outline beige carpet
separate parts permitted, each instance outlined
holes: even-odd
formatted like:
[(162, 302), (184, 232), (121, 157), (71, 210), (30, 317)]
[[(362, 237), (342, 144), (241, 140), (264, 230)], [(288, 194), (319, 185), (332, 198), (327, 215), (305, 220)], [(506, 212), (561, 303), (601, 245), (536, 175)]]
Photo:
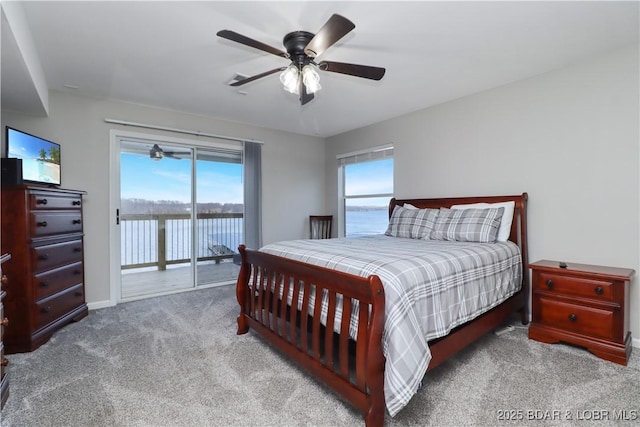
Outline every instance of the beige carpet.
[[(233, 287), (222, 287), (133, 302), (91, 312), (87, 318), (56, 333), (51, 341), (32, 353), (9, 355), (10, 398), (1, 415), (1, 427), (46, 426), (299, 426), (351, 426), (364, 424), (360, 414), (287, 361), (253, 334), (235, 335), (237, 309)], [(617, 417), (616, 425), (637, 425), (640, 421), (640, 357), (636, 349), (628, 368), (602, 361), (583, 350), (564, 345), (547, 345), (527, 340), (523, 327), (499, 337), (491, 334), (426, 376), (423, 387), (408, 405), (393, 419), (387, 416), (385, 424), (390, 426), (529, 425), (611, 425)], [(607, 419), (595, 421), (586, 419), (605, 415)]]

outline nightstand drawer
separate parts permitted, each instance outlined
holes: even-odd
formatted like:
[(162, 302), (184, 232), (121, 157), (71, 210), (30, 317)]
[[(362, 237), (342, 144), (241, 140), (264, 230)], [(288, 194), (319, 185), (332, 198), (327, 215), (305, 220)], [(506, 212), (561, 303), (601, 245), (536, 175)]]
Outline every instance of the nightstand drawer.
[(561, 302), (541, 297), (539, 301), (539, 319), (540, 323), (580, 334), (614, 340), (614, 315), (613, 311)]
[(613, 284), (611, 281), (604, 281), (575, 277), (565, 276), (541, 272), (536, 285), (537, 289), (563, 294), (578, 296), (607, 301), (614, 301)]

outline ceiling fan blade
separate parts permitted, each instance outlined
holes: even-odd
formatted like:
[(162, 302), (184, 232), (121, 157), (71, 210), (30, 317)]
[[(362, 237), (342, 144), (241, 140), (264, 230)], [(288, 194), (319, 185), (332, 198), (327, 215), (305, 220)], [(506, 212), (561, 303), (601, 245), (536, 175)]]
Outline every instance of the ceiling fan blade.
[(304, 84), (303, 83), (302, 79), (299, 79), (299, 83), (300, 99), (301, 105), (304, 105), (314, 99), (314, 94), (312, 93), (308, 93)]
[(305, 54), (313, 58), (318, 56), (340, 39), (355, 28), (355, 24), (346, 18), (337, 14), (333, 14), (321, 29), (317, 32), (304, 49)]
[(384, 76), (386, 71), (385, 68), (362, 65), (338, 62), (330, 61), (322, 61), (317, 65), (321, 70), (326, 71), (339, 73), (375, 80), (380, 80)]
[(289, 57), (288, 53), (263, 43), (242, 35), (233, 31), (229, 30), (222, 30), (217, 33), (217, 36), (248, 46), (279, 56), (287, 58)]
[(237, 87), (253, 81), (258, 79), (275, 73), (280, 71), (284, 71), (287, 67), (281, 67), (274, 69), (264, 72), (230, 84), (230, 86)]
[(177, 151), (163, 151), (165, 155), (169, 156), (186, 155), (191, 155), (191, 152), (189, 151), (181, 151), (183, 152)]

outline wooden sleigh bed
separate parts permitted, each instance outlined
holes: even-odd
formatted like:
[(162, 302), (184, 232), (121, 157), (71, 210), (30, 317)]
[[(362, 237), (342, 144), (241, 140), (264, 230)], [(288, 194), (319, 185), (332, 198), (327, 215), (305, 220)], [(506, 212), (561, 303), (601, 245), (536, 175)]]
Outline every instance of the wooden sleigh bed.
[[(364, 277), (263, 252), (247, 249), (242, 244), (239, 249), (242, 257), (241, 268), (237, 283), (237, 298), (240, 308), (237, 334), (244, 334), (251, 328), (298, 365), (323, 382), (364, 414), (366, 426), (383, 426), (386, 409), (385, 398), (385, 357), (383, 353), (383, 336), (385, 332), (385, 288), (380, 277), (374, 274)], [(396, 206), (412, 205), (416, 207), (437, 209), (462, 204), (516, 202), (508, 239), (519, 247), (521, 259), (521, 282), (518, 291), (496, 306), (465, 323), (454, 328), (445, 336), (427, 341), (431, 356), (427, 370), (431, 370), (468, 345), (505, 322), (514, 312), (521, 311), (522, 323), (526, 323), (529, 291), (527, 263), (527, 234), (526, 215), (527, 193), (513, 196), (501, 196), (423, 199), (391, 199), (389, 207), (390, 218)]]

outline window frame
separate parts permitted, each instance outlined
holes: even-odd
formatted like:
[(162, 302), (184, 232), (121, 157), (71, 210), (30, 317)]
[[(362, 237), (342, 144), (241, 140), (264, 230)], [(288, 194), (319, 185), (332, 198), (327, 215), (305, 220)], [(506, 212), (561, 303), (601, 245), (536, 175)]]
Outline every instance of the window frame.
[(346, 206), (347, 200), (352, 200), (364, 198), (387, 197), (391, 199), (394, 193), (395, 171), (395, 161), (394, 164), (394, 171), (392, 175), (392, 189), (391, 193), (373, 193), (348, 196), (345, 194), (346, 186), (346, 175), (345, 170), (346, 166), (358, 163), (362, 163), (381, 160), (389, 158), (394, 158), (394, 148), (393, 144), (385, 144), (385, 145), (373, 147), (368, 149), (337, 155), (338, 169), (338, 236), (342, 237), (346, 237)]

